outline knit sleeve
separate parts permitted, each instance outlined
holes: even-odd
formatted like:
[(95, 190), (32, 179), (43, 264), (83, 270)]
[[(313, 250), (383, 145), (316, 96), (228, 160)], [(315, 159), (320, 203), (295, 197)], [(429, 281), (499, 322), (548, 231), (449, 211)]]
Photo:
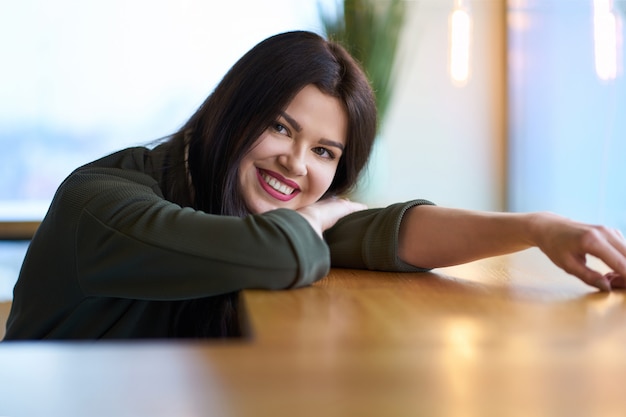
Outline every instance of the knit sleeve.
[(326, 244), (300, 215), (294, 211), (282, 209), (244, 218), (213, 215), (187, 208), (183, 208), (164, 199), (155, 192), (152, 179), (126, 172), (111, 175), (109, 169), (93, 169), (75, 174), (63, 188), (63, 195), (58, 204), (65, 206), (59, 212), (59, 221), (73, 236), (76, 278), (83, 291), (87, 295), (169, 300), (207, 296), (249, 288), (279, 289), (307, 285), (325, 276), (330, 268), (329, 250)]
[(384, 208), (376, 209), (370, 209), (354, 213), (343, 218), (332, 228), (327, 231), (324, 236), (330, 248), (332, 267), (338, 267), (401, 272), (425, 271), (426, 269), (410, 265), (400, 260), (397, 254), (398, 250), (398, 235), (403, 214), (410, 208), (419, 205), (430, 205), (434, 204), (426, 200), (414, 200), (409, 202), (394, 204)]

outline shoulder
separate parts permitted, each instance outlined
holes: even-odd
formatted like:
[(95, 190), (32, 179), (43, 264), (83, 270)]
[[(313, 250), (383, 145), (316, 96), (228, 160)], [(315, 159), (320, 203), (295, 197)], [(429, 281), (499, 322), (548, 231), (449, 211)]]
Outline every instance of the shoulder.
[(150, 159), (151, 150), (141, 147), (135, 147), (119, 151), (87, 164), (74, 170), (60, 185), (53, 199), (52, 205), (56, 207), (73, 207), (77, 209), (86, 207), (87, 205), (102, 204), (106, 201), (141, 198), (153, 200), (159, 200), (164, 197), (157, 180), (154, 175)]
[(75, 170), (75, 172), (80, 172), (86, 170), (102, 168), (107, 168), (132, 171), (141, 171), (145, 170), (146, 158), (151, 152), (148, 148), (142, 147), (131, 147), (113, 153), (82, 166)]
[(154, 152), (144, 147), (134, 147), (121, 150), (89, 163), (78, 168), (69, 175), (61, 185), (60, 189), (75, 187), (94, 187), (94, 185), (99, 183), (104, 186), (113, 182), (134, 183), (152, 188), (157, 184), (157, 179), (154, 174), (153, 164), (151, 162), (151, 153)]

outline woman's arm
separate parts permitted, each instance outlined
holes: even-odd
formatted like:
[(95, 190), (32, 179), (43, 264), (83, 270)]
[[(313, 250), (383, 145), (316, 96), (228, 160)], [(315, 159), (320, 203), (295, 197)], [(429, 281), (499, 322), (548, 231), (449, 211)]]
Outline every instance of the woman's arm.
[[(91, 167), (79, 171), (70, 176), (59, 189), (46, 220), (40, 225), (39, 241), (45, 241), (40, 254), (50, 265), (39, 262), (32, 275), (41, 275), (43, 269), (49, 275), (74, 276), (83, 294), (137, 299), (166, 300), (204, 297), (249, 288), (277, 289), (307, 285), (325, 276), (330, 266), (328, 246), (300, 215), (291, 210), (281, 209), (243, 218), (210, 214), (179, 206), (164, 199), (154, 179), (138, 171)], [(56, 242), (53, 256), (50, 242)]]
[[(626, 274), (626, 242), (619, 231), (600, 226), (594, 226), (572, 221), (550, 213), (494, 213), (463, 210), (424, 205), (411, 208), (405, 214), (400, 226), (398, 254), (403, 261), (409, 264), (426, 268), (442, 267), (466, 262), (482, 258), (514, 252), (534, 246), (539, 247), (555, 264), (588, 284), (603, 290), (609, 290), (613, 287), (624, 287)], [(616, 272), (605, 276), (587, 267), (585, 258), (587, 254), (597, 257)]]

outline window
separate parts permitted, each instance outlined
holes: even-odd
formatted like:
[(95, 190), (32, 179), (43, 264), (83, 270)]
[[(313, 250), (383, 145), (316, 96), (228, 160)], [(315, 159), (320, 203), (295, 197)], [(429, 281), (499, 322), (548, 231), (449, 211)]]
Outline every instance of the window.
[(626, 195), (624, 181), (626, 177), (626, 117), (626, 85), (623, 74), (624, 33), (623, 20), (626, 9), (626, 2), (603, 0), (561, 0), (509, 1), (509, 162), (510, 166), (509, 195), (510, 209), (516, 211), (550, 210), (582, 221), (606, 224), (626, 230)]
[(58, 185), (74, 168), (111, 152), (128, 146), (143, 145), (173, 132), (192, 114), (235, 60), (263, 38), (282, 31), (297, 29), (319, 30), (316, 1), (295, 2), (288, 0), (215, 2), (192, 0), (157, 2), (149, 0), (133, 1), (27, 0), (13, 3), (0, 16), (0, 48), (3, 52), (0, 89), (0, 141), (3, 151), (0, 156), (0, 221), (41, 220)]

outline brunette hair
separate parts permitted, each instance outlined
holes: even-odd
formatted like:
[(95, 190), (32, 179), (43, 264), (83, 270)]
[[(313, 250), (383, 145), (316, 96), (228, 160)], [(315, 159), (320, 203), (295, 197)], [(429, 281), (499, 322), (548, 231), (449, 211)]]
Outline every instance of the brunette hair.
[(359, 65), (341, 45), (328, 41), (313, 32), (294, 31), (275, 35), (259, 43), (235, 63), (215, 89), (174, 137), (173, 141), (188, 141), (188, 168), (194, 190), (192, 206), (208, 213), (243, 216), (248, 214), (239, 191), (238, 172), (240, 161), (250, 149), (255, 141), (289, 104), (296, 94), (306, 86), (312, 84), (324, 93), (339, 99), (345, 108), (348, 120), (346, 147), (338, 165), (336, 174), (325, 196), (345, 193), (354, 186), (369, 157), (376, 132), (376, 107), (373, 93), (366, 76)]
[[(174, 136), (170, 139), (169, 166), (165, 176), (166, 198), (179, 204), (214, 214), (244, 216), (248, 214), (239, 189), (238, 172), (240, 162), (256, 141), (305, 86), (314, 85), (322, 92), (339, 99), (345, 108), (348, 120), (346, 144), (334, 178), (325, 196), (345, 193), (354, 186), (369, 157), (376, 132), (377, 115), (373, 92), (363, 70), (343, 47), (311, 32), (295, 31), (275, 35), (259, 43), (243, 56), (228, 72), (212, 93)], [(171, 324), (172, 337), (225, 337), (242, 335), (242, 317), (238, 304), (238, 292), (222, 295), (178, 302)], [(194, 194), (190, 195), (182, 161), (186, 152), (188, 171)]]

